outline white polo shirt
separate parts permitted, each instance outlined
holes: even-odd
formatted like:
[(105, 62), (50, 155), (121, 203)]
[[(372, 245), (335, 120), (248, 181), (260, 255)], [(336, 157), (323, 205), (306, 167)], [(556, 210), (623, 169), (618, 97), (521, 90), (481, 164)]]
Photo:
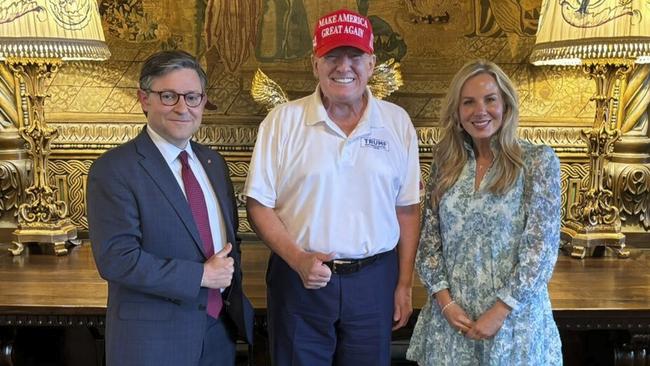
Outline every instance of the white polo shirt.
[(317, 88), (314, 94), (279, 106), (272, 110), (260, 125), (245, 187), (244, 194), (275, 210), (297, 244), (307, 251), (334, 253), (336, 258), (362, 258), (393, 249), (398, 242), (400, 231), (396, 214), (396, 206), (406, 206), (419, 203), (419, 189), (420, 177), (417, 135), (408, 114), (399, 106), (373, 98), (368, 88), (368, 105), (356, 129), (348, 136), (328, 117)]

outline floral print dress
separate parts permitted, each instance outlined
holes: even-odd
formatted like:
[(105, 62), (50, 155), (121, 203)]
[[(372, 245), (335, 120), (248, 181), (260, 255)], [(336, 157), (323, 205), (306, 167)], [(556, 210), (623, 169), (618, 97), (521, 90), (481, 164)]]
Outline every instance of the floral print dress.
[[(493, 170), (488, 171), (478, 190), (474, 189), (476, 162), (471, 146), (466, 144), (470, 156), (457, 182), (443, 195), (437, 212), (430, 204), (431, 190), (436, 182), (430, 178), (427, 186), (423, 224), (416, 262), (418, 273), (430, 297), (420, 313), (407, 354), (407, 358), (428, 366), (451, 365), (562, 365), (561, 344), (557, 327), (554, 321), (547, 287), (556, 261), (559, 247), (560, 211), (561, 202), (559, 161), (551, 147), (521, 142), (524, 164), (523, 172), (514, 186), (503, 195), (495, 195), (486, 190), (484, 184)], [(469, 317), (475, 320), (499, 299), (513, 309), (493, 339), (475, 341), (460, 334), (444, 318), (433, 294), (445, 288), (449, 289), (452, 299), (465, 310)], [(436, 169), (434, 161), (431, 171), (431, 177), (435, 176)]]

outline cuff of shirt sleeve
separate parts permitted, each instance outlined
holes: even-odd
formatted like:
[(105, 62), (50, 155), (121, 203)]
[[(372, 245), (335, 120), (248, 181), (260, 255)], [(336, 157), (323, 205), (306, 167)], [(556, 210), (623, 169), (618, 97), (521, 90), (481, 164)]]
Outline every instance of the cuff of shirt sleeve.
[(268, 208), (275, 208), (275, 199), (267, 196), (265, 196), (261, 193), (256, 191), (250, 190), (246, 190), (243, 194), (247, 197), (253, 198), (254, 199), (264, 206)]
[(416, 197), (407, 197), (400, 199), (396, 202), (396, 206), (401, 207), (414, 205), (420, 203), (420, 197), (419, 195)]
[(509, 294), (504, 291), (500, 291), (497, 295), (497, 297), (512, 309), (512, 311), (513, 311), (517, 310), (520, 305), (519, 301), (518, 301)]
[(439, 282), (434, 284), (429, 288), (430, 294), (431, 295), (433, 296), (436, 293), (440, 291), (445, 289), (449, 289), (449, 285), (447, 281), (441, 281)]

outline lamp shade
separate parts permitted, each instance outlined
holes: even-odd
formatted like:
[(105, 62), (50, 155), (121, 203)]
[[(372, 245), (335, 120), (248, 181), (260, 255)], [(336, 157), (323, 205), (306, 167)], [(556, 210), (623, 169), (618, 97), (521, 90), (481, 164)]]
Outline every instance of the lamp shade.
[(643, 0), (544, 0), (542, 4), (536, 42), (529, 60), (536, 65), (579, 65), (585, 63), (650, 63), (650, 2)]
[(0, 61), (9, 58), (55, 58), (65, 60), (104, 60), (111, 56), (105, 42), (97, 4), (95, 0), (26, 0), (22, 1), (8, 0), (0, 0)]

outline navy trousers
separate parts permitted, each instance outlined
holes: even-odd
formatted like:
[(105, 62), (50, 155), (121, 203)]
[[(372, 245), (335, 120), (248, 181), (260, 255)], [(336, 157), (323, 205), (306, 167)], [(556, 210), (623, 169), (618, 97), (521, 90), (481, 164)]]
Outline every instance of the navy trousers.
[(398, 264), (396, 251), (384, 256), (355, 273), (341, 275), (333, 274), (327, 286), (316, 290), (305, 289), (298, 274), (294, 271), (276, 254), (271, 255), (267, 272), (267, 295), (268, 317), (271, 354), (274, 366), (333, 366), (362, 366), (367, 365), (386, 366), (390, 365), (390, 350), (392, 319), (394, 307), (394, 295), (398, 274)]
[(199, 366), (235, 366), (236, 349), (235, 340), (232, 322), (227, 317), (227, 315), (222, 313), (222, 315), (219, 319), (215, 319), (207, 315), (206, 333), (204, 338), (201, 357), (199, 362)]

